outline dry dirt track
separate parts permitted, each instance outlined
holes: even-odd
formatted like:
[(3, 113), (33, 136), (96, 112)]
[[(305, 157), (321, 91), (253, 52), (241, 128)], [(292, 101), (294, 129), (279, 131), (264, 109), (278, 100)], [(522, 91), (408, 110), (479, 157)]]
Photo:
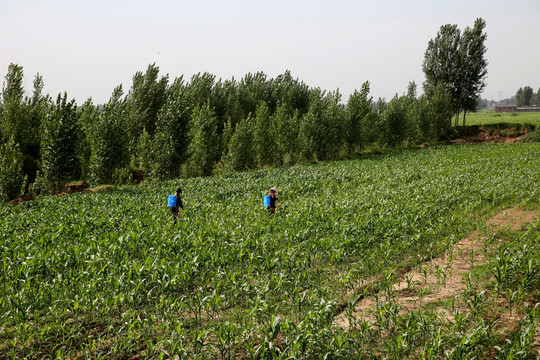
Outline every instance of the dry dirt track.
[[(401, 307), (401, 311), (405, 312), (423, 307), (429, 304), (438, 311), (447, 316), (448, 320), (453, 321), (453, 315), (447, 310), (437, 307), (436, 303), (453, 298), (463, 292), (466, 287), (466, 277), (474, 267), (487, 263), (483, 253), (486, 237), (501, 229), (506, 228), (510, 230), (521, 230), (525, 224), (533, 223), (539, 216), (539, 211), (528, 211), (515, 207), (504, 210), (491, 218), (486, 223), (486, 230), (481, 232), (474, 231), (454, 245), (452, 251), (439, 258), (435, 258), (416, 269), (411, 270), (401, 275), (400, 280), (393, 285), (394, 301)], [(372, 295), (359, 301), (354, 310), (354, 316), (371, 322), (375, 321), (372, 310), (376, 309), (377, 299)], [(336, 316), (336, 325), (344, 329), (350, 328), (349, 320), (347, 315), (345, 310)], [(515, 315), (504, 314), (508, 324), (516, 323), (518, 319)], [(540, 350), (540, 329), (536, 329), (536, 345)]]

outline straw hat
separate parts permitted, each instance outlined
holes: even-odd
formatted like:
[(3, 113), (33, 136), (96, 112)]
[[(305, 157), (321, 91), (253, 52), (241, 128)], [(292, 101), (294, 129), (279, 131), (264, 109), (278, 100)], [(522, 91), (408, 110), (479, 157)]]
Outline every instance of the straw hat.
[(276, 187), (273, 187), (269, 190), (276, 192), (274, 193), (278, 194), (278, 191)]

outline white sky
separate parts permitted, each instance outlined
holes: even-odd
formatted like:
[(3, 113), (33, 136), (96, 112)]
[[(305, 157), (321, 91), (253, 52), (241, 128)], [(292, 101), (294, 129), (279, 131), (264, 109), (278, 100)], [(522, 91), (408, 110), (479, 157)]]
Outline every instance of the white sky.
[(96, 104), (106, 102), (115, 86), (122, 84), (126, 93), (131, 86), (131, 80), (136, 71), (145, 71), (148, 65), (155, 62), (162, 75), (169, 74), (170, 80), (182, 75), (189, 80), (194, 73), (207, 71), (223, 79), (239, 79), (249, 72), (262, 71), (272, 78), (287, 70), (310, 86), (332, 91), (339, 88), (345, 103), (352, 92), (368, 80), (371, 84), (371, 96), (388, 98), (405, 93), (409, 81), (416, 81), (420, 93), (424, 77), (421, 66), (428, 41), (435, 37), (442, 24), (456, 24), (462, 29), (473, 24), (478, 16), (487, 22), (488, 85), (481, 97), (496, 100), (513, 96), (519, 87), (532, 86), (536, 93), (540, 85), (540, 48), (539, 44), (540, 0), (327, 0), (276, 0), (272, 1), (222, 0), (91, 0), (0, 0), (0, 72), (2, 85), (10, 62), (24, 67), (26, 89), (30, 94), (35, 74), (39, 72), (44, 78), (45, 92), (54, 97), (64, 91), (80, 105), (91, 96)]

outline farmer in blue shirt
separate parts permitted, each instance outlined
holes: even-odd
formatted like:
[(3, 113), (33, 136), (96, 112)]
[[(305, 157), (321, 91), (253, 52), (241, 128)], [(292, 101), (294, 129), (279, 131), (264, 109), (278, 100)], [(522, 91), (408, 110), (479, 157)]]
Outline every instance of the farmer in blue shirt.
[(176, 224), (178, 218), (179, 212), (183, 210), (183, 206), (181, 198), (182, 190), (183, 189), (179, 188), (176, 191), (176, 204), (174, 207), (170, 207), (171, 211), (173, 215), (174, 220), (174, 224)]
[(276, 204), (279, 204), (278, 193), (277, 189), (274, 187), (272, 187), (269, 192), (268, 195), (270, 198), (270, 204), (268, 207), (269, 211), (270, 209), (271, 214), (275, 214)]

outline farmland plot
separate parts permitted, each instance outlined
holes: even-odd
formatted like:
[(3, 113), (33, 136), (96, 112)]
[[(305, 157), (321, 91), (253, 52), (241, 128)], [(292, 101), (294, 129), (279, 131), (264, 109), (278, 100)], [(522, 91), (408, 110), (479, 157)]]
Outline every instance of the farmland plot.
[(537, 127), (540, 126), (540, 112), (529, 112), (497, 113), (493, 111), (481, 111), (467, 114), (466, 123), (468, 125), (485, 125), (503, 123), (521, 125), (525, 124), (529, 124), (533, 125)]
[[(414, 356), (414, 347), (432, 355), (451, 353), (462, 340), (457, 336), (438, 348), (432, 334), (445, 330), (433, 312), (417, 318), (416, 324), (424, 324), (426, 333), (417, 337), (426, 343), (409, 343), (409, 347), (397, 346), (399, 336), (389, 336), (380, 344), (381, 333), (361, 325), (344, 330), (335, 325), (335, 314), (355, 304), (349, 294), (374, 278), (379, 280), (378, 291), (403, 268), (411, 268), (443, 253), (487, 217), (514, 203), (537, 207), (540, 197), (540, 147), (539, 143), (430, 148), (420, 151), (409, 151), (358, 160), (242, 173), (120, 188), (97, 194), (83, 193), (60, 197), (49, 197), (0, 209), (0, 358), (129, 358), (133, 356), (175, 358), (323, 358), (357, 358), (367, 354), (384, 357)], [(175, 227), (165, 201), (178, 185), (184, 189), (184, 211)], [(262, 208), (262, 197), (270, 186), (279, 187), (281, 204), (273, 218)], [(405, 318), (391, 304), (380, 307), (379, 321), (394, 329)], [(469, 337), (467, 326), (453, 331)], [(531, 244), (535, 244), (533, 228), (530, 232)]]

